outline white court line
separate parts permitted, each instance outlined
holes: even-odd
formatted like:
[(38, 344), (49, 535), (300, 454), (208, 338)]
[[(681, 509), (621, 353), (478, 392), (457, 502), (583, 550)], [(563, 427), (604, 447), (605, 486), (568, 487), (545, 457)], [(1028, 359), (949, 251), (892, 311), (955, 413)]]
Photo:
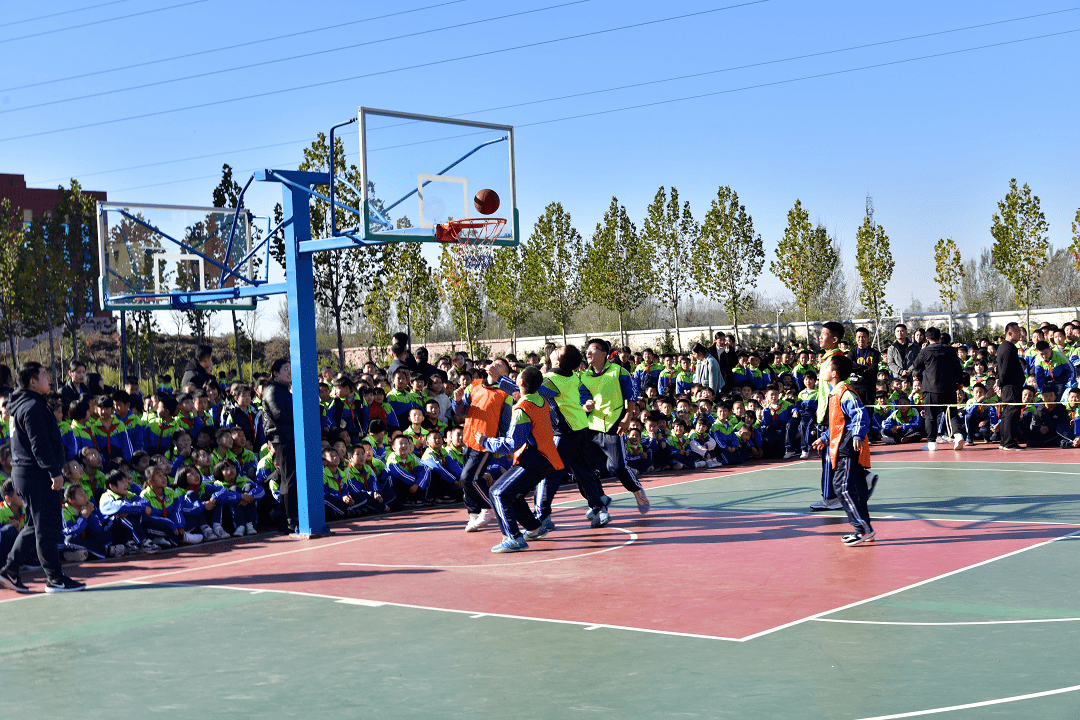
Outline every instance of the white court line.
[(632, 544), (640, 538), (635, 532), (618, 527), (608, 525), (607, 528), (620, 531), (630, 536), (628, 540), (621, 544), (616, 546), (574, 555), (517, 562), (472, 564), (466, 565), (415, 565), (342, 562), (337, 564), (343, 566), (350, 566), (384, 568), (427, 569), (439, 570), (444, 569), (469, 569), (474, 568), (493, 569), (497, 570), (504, 567), (563, 561), (581, 558), (608, 552), (624, 548)]
[(1066, 622), (1073, 622), (1080, 621), (1080, 617), (1070, 618), (1034, 619), (1016, 620), (982, 621), (952, 622), (914, 622), (853, 620), (822, 618), (813, 618), (818, 622), (871, 625), (921, 626), (946, 626), (989, 625), (1030, 624)]
[(1034, 693), (965, 704), (932, 709), (864, 718), (858, 720), (891, 720), (949, 712), (953, 711), (1001, 704), (1072, 692), (1080, 690), (1080, 684), (1068, 687)]
[[(1080, 473), (1059, 471), (1029, 470), (1022, 470), (1003, 468), (980, 468), (937, 466), (921, 466), (909, 467), (895, 467), (883, 468), (891, 471), (900, 470), (945, 470), (1012, 473), (1029, 474), (1043, 474), (1080, 475)], [(1038, 463), (1041, 464), (1051, 464), (1049, 463)]]

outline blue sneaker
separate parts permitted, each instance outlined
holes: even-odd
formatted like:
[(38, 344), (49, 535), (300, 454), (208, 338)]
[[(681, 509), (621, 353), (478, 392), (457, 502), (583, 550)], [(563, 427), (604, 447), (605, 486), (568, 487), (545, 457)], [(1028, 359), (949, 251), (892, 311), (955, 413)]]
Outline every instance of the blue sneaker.
[(541, 525), (548, 531), (552, 531), (556, 529), (555, 525), (549, 516), (542, 521)]
[(610, 515), (606, 510), (602, 510), (592, 519), (591, 528), (598, 528), (606, 526), (610, 521)]
[(506, 553), (523, 551), (528, 549), (528, 545), (524, 537), (520, 535), (514, 538), (509, 538), (504, 536), (503, 540), (499, 544), (492, 547), (491, 553)]
[[(601, 501), (605, 510), (610, 506), (612, 501), (610, 497), (605, 494), (601, 497)], [(593, 519), (595, 514), (594, 510), (590, 509), (586, 514), (586, 519)]]
[(543, 523), (535, 530), (526, 530), (524, 533), (524, 540), (538, 540), (545, 537), (550, 531)]

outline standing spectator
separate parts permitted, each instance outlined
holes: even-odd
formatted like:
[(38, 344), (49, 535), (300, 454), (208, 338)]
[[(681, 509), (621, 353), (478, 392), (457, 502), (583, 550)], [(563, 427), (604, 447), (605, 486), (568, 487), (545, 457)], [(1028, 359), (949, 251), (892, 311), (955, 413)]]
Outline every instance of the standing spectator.
[(1005, 327), (1005, 339), (998, 345), (996, 357), (998, 374), (997, 378), (1000, 391), (1000, 399), (1002, 403), (1000, 433), (1000, 448), (1004, 450), (1021, 450), (1017, 440), (1017, 431), (1021, 410), (1019, 403), (1021, 398), (1021, 391), (1025, 378), (1024, 367), (1020, 359), (1016, 344), (1020, 337), (1020, 329), (1017, 323), (1011, 322)]
[[(957, 390), (963, 386), (963, 369), (953, 348), (941, 343), (942, 335), (938, 328), (930, 327), (925, 332), (929, 344), (921, 351), (912, 366), (913, 373), (921, 382), (924, 394), (927, 446), (929, 450), (935, 450), (939, 424), (939, 415), (945, 414), (944, 426), (946, 434), (953, 433), (951, 422), (956, 409), (947, 406), (955, 405), (957, 401)], [(957, 430), (954, 437), (953, 450), (961, 450), (965, 444), (963, 434)]]
[(427, 348), (422, 346), (417, 349), (415, 353), (416, 364), (415, 365), (415, 372), (422, 376), (426, 381), (430, 381), (432, 374), (436, 372), (437, 368), (429, 363), (429, 353)]
[(69, 381), (62, 386), (59, 391), (65, 407), (68, 407), (73, 402), (77, 401), (80, 397), (88, 392), (86, 384), (86, 367), (84, 363), (73, 359), (69, 364)]
[(412, 359), (405, 343), (395, 342), (391, 345), (390, 352), (394, 358), (387, 371), (387, 377), (392, 379), (397, 370), (404, 368), (408, 372), (410, 377), (412, 372), (411, 366), (415, 366), (415, 361), (410, 362)]
[(298, 529), (297, 482), (293, 410), (293, 399), (291, 391), (291, 365), (288, 359), (279, 358), (271, 365), (271, 381), (263, 390), (263, 427), (267, 441), (273, 448), (274, 457), (280, 469), (280, 483), (279, 490), (282, 505), (285, 509), (286, 531), (291, 534)]
[(699, 343), (695, 343), (691, 350), (696, 359), (696, 366), (694, 371), (693, 382), (712, 389), (715, 398), (720, 396), (720, 390), (724, 387), (725, 383), (721, 373), (720, 365), (714, 356), (709, 353), (704, 346)]
[(713, 344), (709, 347), (709, 352), (718, 362), (724, 387), (733, 387), (733, 370), (737, 362), (737, 355), (734, 349), (734, 337), (718, 331), (715, 335)]
[(213, 381), (213, 371), (212, 348), (208, 345), (199, 345), (194, 358), (188, 362), (185, 367), (180, 385), (181, 390), (190, 383), (199, 389), (204, 389), (208, 383)]
[(0, 364), (0, 393), (10, 394), (14, 389), (14, 381), (10, 367), (5, 364)]
[(852, 371), (848, 383), (851, 389), (855, 392), (866, 407), (870, 407), (874, 405), (877, 372), (881, 362), (881, 354), (877, 349), (870, 347), (870, 337), (869, 330), (865, 327), (860, 327), (855, 332), (856, 347), (848, 352), (847, 356), (853, 363)]
[(19, 388), (11, 397), (9, 404), (11, 420), (12, 478), (17, 493), (24, 503), (26, 521), (0, 571), (0, 584), (16, 592), (27, 594), (29, 590), (21, 581), (18, 571), (36, 555), (46, 575), (46, 593), (54, 593), (84, 590), (86, 585), (63, 575), (58, 547), (63, 540), (62, 492), (64, 452), (57, 423), (44, 398), (50, 391), (51, 376), (39, 362), (29, 362), (20, 367), (18, 380)]
[(909, 342), (906, 325), (900, 323), (895, 326), (894, 330), (896, 341), (890, 345), (887, 351), (887, 362), (890, 372), (895, 379), (905, 375), (910, 377), (912, 364), (922, 348), (917, 344)]

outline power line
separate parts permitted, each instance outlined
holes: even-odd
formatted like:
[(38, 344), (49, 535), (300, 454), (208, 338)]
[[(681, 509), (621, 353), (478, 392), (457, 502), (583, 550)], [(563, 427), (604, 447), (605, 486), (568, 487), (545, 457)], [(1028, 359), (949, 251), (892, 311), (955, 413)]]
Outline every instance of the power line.
[[(988, 27), (1079, 10), (1079, 7), (977, 24), (828, 50), (689, 74), (587, 91), (454, 114), (449, 117), (463, 117), (479, 114), (607, 93), (746, 69), (876, 47)], [(233, 150), (89, 173), (80, 174), (76, 177), (87, 177), (213, 157), (226, 157), (232, 154), (288, 145), (294, 142), (309, 142), (314, 138), (306, 138), (300, 140)], [(66, 176), (36, 182), (42, 183), (65, 180)]]
[(592, 0), (572, 0), (564, 3), (451, 25), (332, 48), (226, 68), (213, 70), (166, 80), (162, 80), (121, 88), (43, 102), (0, 111), (0, 114), (15, 112), (142, 89), (170, 84), (187, 80), (197, 79), (284, 62), (301, 59), (403, 39), (415, 37), (487, 23), (590, 2)]
[(42, 36), (75, 29), (80, 29), (92, 26), (135, 17), (141, 16), (206, 2), (209, 0), (191, 0), (191, 1), (175, 5), (109, 18), (81, 23), (77, 25), (68, 26), (11, 38), (0, 39), (0, 44)]
[[(462, 3), (467, 0), (450, 0), (441, 3), (330, 25), (317, 28), (209, 49), (112, 68), (31, 83), (0, 90), (0, 92), (7, 92), (122, 71), (183, 59), (257, 45), (350, 26)], [(128, 0), (116, 0), (122, 2)]]
[[(634, 110), (654, 107), (705, 98), (836, 76), (869, 70), (950, 56), (1072, 34), (1080, 33), (1080, 28), (1052, 33), (970, 47), (873, 64), (755, 84), (657, 101), (626, 106), (527, 123), (517, 124), (515, 129), (532, 127)], [(126, 188), (117, 192), (218, 177), (212, 175)], [(267, 166), (263, 163), (259, 168)]]
[(51, 18), (74, 13), (103, 7), (130, 1), (131, 0), (111, 0), (111, 1), (95, 5), (72, 9), (40, 16), (14, 21), (4, 23), (0, 23), (0, 27), (4, 27)]
[(192, 105), (66, 127), (4, 138), (0, 138), (0, 143), (76, 130), (165, 115), (183, 111), (199, 109), (327, 86), (394, 73), (494, 55), (606, 34), (716, 13), (722, 11), (765, 3), (771, 0), (750, 0), (745, 2), (713, 9), (663, 18), (541, 41), (422, 63), (397, 68), (258, 93), (234, 98), (229, 98)]

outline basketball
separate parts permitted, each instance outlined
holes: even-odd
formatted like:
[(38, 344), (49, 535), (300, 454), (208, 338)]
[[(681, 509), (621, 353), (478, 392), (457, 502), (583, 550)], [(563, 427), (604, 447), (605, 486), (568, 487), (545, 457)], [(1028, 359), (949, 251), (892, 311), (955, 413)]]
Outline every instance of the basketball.
[(490, 215), (497, 211), (500, 205), (500, 199), (497, 193), (491, 189), (482, 189), (475, 194), (474, 199), (474, 205), (478, 212), (485, 215)]

